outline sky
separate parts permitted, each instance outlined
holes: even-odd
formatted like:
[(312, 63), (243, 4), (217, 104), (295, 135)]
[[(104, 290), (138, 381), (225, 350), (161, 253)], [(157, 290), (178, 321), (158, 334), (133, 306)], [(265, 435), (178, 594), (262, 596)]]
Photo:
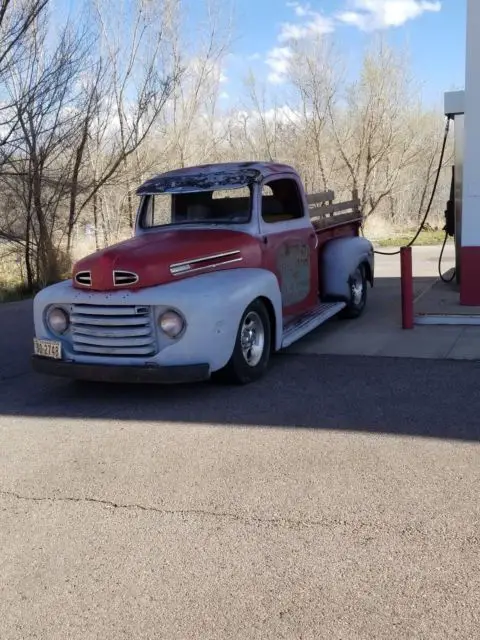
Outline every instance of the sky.
[(358, 69), (362, 52), (375, 33), (383, 33), (392, 46), (408, 52), (411, 68), (416, 80), (422, 85), (422, 96), (425, 103), (434, 108), (443, 109), (443, 93), (448, 90), (464, 88), (466, 0), (311, 0), (307, 2), (288, 0), (232, 0), (235, 14), (235, 39), (224, 69), (223, 96), (226, 102), (239, 91), (239, 79), (251, 68), (264, 80), (271, 91), (281, 89), (288, 60), (290, 38), (309, 39), (314, 34), (327, 34), (345, 58), (348, 70), (353, 77)]
[[(288, 63), (291, 38), (307, 40), (316, 35), (329, 38), (344, 58), (347, 74), (354, 79), (361, 65), (362, 53), (375, 34), (381, 33), (391, 45), (408, 54), (412, 73), (420, 85), (425, 106), (443, 111), (444, 92), (464, 88), (465, 58), (466, 0), (213, 0), (226, 17), (233, 8), (234, 21), (233, 40), (222, 70), (222, 102), (225, 107), (238, 102), (244, 92), (243, 80), (251, 68), (259, 80), (265, 84), (270, 101), (282, 91), (285, 70)], [(189, 35), (194, 48), (198, 23), (205, 18), (204, 10), (206, 3), (202, 0), (182, 0), (188, 8)], [(59, 14), (77, 12), (86, 0), (51, 0)], [(117, 0), (121, 4), (130, 0)]]

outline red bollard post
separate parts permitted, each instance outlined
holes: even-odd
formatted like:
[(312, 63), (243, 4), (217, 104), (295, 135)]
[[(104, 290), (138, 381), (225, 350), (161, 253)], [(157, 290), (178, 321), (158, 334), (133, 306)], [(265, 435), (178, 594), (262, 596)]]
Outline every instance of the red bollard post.
[(401, 287), (402, 309), (402, 329), (413, 329), (414, 325), (413, 292), (412, 254), (412, 250), (411, 247), (403, 247), (400, 249), (401, 271)]

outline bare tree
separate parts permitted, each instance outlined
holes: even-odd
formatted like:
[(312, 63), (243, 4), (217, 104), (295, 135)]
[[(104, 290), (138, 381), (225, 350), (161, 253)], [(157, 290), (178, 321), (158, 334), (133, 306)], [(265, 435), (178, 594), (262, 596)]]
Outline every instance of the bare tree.
[(180, 74), (180, 68), (174, 63), (165, 68), (158, 63), (165, 59), (161, 51), (165, 45), (163, 9), (166, 5), (158, 2), (154, 8), (148, 0), (133, 0), (121, 3), (111, 0), (96, 0), (96, 13), (100, 26), (101, 38), (98, 56), (109, 82), (103, 88), (102, 98), (94, 101), (101, 107), (95, 131), (90, 131), (89, 151), (102, 156), (103, 166), (96, 162), (94, 183), (86, 195), (76, 206), (73, 222), (97, 196), (100, 189), (116, 176), (119, 169), (123, 168), (126, 184), (128, 222), (133, 226), (133, 209), (129, 176), (129, 159), (142, 145), (152, 130), (173, 91)]
[[(17, 60), (22, 54), (22, 44), (35, 21), (43, 14), (48, 4), (48, 0), (0, 0), (0, 84), (2, 84), (6, 73), (13, 60)], [(16, 132), (18, 122), (14, 116), (9, 102), (5, 100), (0, 108), (0, 126), (2, 133), (0, 140), (0, 167), (7, 159), (12, 150), (10, 143)]]
[(22, 55), (10, 64), (5, 74), (5, 86), (10, 95), (12, 115), (18, 122), (18, 137), (13, 143), (8, 165), (9, 179), (16, 178), (22, 185), (22, 198), (25, 210), (25, 234), (26, 256), (30, 274), (34, 271), (32, 263), (34, 254), (36, 276), (42, 282), (52, 282), (59, 278), (62, 270), (55, 242), (55, 233), (61, 209), (71, 187), (72, 144), (78, 131), (76, 78), (82, 70), (86, 59), (85, 55), (88, 44), (84, 33), (76, 31), (67, 24), (51, 54), (46, 47), (48, 20), (38, 19), (22, 46)]
[(14, 51), (22, 42), (31, 27), (46, 7), (49, 0), (0, 0), (0, 74), (4, 73), (5, 69), (9, 62), (9, 58)]
[(406, 117), (411, 107), (414, 87), (405, 60), (381, 40), (365, 55), (360, 79), (348, 87), (345, 97), (346, 108), (329, 106), (328, 111), (331, 128), (345, 170), (346, 178), (359, 193), (365, 217), (370, 217), (395, 189), (404, 171), (418, 161), (420, 151), (415, 143), (417, 132), (409, 126)]
[(182, 22), (179, 11), (183, 7), (177, 7), (176, 12), (172, 14), (170, 25), (170, 47), (169, 54), (176, 65), (183, 70), (181, 81), (176, 85), (169, 107), (165, 112), (164, 129), (169, 143), (164, 155), (181, 167), (203, 158), (207, 158), (213, 154), (219, 138), (223, 139), (226, 133), (218, 128), (212, 128), (211, 117), (215, 112), (219, 85), (222, 79), (222, 68), (231, 38), (231, 20), (225, 3), (221, 4), (210, 0), (206, 0), (205, 21), (196, 25), (194, 42), (196, 47), (192, 48), (190, 33), (186, 30), (188, 25)]
[(317, 188), (328, 189), (334, 176), (335, 164), (334, 159), (335, 151), (331, 144), (332, 138), (329, 129), (329, 115), (335, 107), (339, 85), (342, 79), (339, 62), (331, 43), (324, 37), (317, 36), (307, 43), (295, 42), (291, 65), (290, 80), (299, 97), (299, 110), (302, 118), (297, 122), (298, 135), (304, 142), (304, 156), (310, 164), (312, 170), (318, 175), (312, 176)]
[(255, 135), (247, 130), (249, 117), (243, 117), (244, 125), (244, 134), (257, 158), (272, 161), (277, 158), (277, 144), (279, 140), (278, 131), (278, 112), (276, 102), (272, 101), (271, 105), (268, 104), (267, 91), (265, 84), (259, 85), (255, 75), (250, 68), (244, 84), (246, 89), (248, 101), (244, 108), (253, 120)]

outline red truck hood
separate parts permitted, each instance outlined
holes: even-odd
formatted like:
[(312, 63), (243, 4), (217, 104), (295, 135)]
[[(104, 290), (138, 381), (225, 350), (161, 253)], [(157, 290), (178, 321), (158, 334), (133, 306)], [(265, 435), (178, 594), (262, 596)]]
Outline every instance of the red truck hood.
[(73, 285), (77, 288), (101, 291), (109, 291), (119, 289), (137, 289), (167, 283), (186, 277), (221, 269), (261, 266), (261, 251), (259, 241), (243, 232), (220, 229), (165, 229), (134, 237), (83, 258), (75, 264), (73, 271)]

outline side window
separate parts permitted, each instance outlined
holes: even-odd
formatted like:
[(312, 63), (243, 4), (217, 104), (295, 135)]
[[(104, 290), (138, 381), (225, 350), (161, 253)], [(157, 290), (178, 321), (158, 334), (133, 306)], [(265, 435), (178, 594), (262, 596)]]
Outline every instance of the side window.
[(270, 223), (276, 223), (301, 218), (304, 216), (303, 206), (297, 184), (293, 179), (278, 179), (270, 182), (262, 187), (262, 217), (265, 222)]

